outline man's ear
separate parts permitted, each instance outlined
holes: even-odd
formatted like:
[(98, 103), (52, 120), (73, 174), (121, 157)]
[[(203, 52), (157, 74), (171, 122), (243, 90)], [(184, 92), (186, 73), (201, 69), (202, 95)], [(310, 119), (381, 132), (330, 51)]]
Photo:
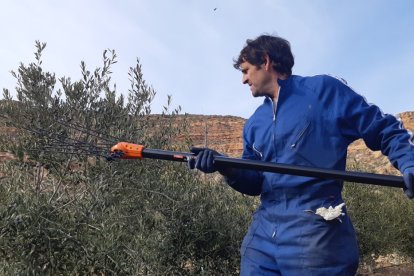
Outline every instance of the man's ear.
[(271, 69), (271, 61), (269, 55), (265, 54), (264, 57), (264, 68), (267, 72), (268, 71)]

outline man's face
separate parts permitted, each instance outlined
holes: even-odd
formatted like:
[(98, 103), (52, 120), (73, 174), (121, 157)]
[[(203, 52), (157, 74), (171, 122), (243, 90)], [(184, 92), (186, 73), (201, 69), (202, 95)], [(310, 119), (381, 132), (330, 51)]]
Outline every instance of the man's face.
[(274, 79), (273, 81), (274, 76), (270, 71), (266, 69), (266, 64), (263, 64), (258, 67), (246, 61), (240, 64), (240, 68), (243, 75), (242, 80), (243, 84), (248, 84), (252, 93), (253, 97), (268, 96), (273, 96), (274, 90), (273, 91)]

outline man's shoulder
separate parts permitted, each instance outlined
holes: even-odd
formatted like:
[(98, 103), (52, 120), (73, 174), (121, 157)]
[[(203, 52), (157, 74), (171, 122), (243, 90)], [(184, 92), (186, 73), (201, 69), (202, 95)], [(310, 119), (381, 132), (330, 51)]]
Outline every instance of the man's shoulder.
[(331, 84), (331, 85), (339, 83), (347, 84), (347, 82), (342, 78), (327, 74), (319, 74), (321, 75), (305, 76), (296, 76), (298, 75), (293, 76), (294, 81), (299, 83), (308, 84), (319, 84), (323, 85), (323, 84), (327, 85)]
[(313, 93), (322, 94), (326, 93), (328, 91), (344, 91), (353, 90), (347, 83), (343, 78), (337, 77), (332, 75), (324, 74), (319, 75), (302, 77), (300, 76), (295, 76), (296, 87), (300, 89), (304, 89), (308, 91), (313, 91)]

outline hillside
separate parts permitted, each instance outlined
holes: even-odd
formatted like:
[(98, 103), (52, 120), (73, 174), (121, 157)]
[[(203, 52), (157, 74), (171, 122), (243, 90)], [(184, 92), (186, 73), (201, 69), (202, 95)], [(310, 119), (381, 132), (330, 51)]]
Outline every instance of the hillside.
[[(189, 125), (187, 136), (191, 140), (193, 145), (199, 147), (207, 146), (221, 152), (233, 157), (240, 157), (243, 149), (242, 140), (242, 132), (245, 119), (240, 117), (228, 116), (206, 115), (187, 115), (186, 119)], [(184, 137), (178, 137), (182, 139)]]

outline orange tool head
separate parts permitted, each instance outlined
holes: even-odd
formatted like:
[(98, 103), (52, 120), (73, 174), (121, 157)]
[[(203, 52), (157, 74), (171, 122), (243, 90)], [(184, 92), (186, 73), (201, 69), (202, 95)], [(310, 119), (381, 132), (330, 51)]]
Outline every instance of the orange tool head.
[(144, 146), (131, 143), (124, 142), (120, 142), (112, 147), (111, 150), (112, 153), (117, 155), (119, 158), (124, 159), (142, 159), (142, 152), (144, 148)]

